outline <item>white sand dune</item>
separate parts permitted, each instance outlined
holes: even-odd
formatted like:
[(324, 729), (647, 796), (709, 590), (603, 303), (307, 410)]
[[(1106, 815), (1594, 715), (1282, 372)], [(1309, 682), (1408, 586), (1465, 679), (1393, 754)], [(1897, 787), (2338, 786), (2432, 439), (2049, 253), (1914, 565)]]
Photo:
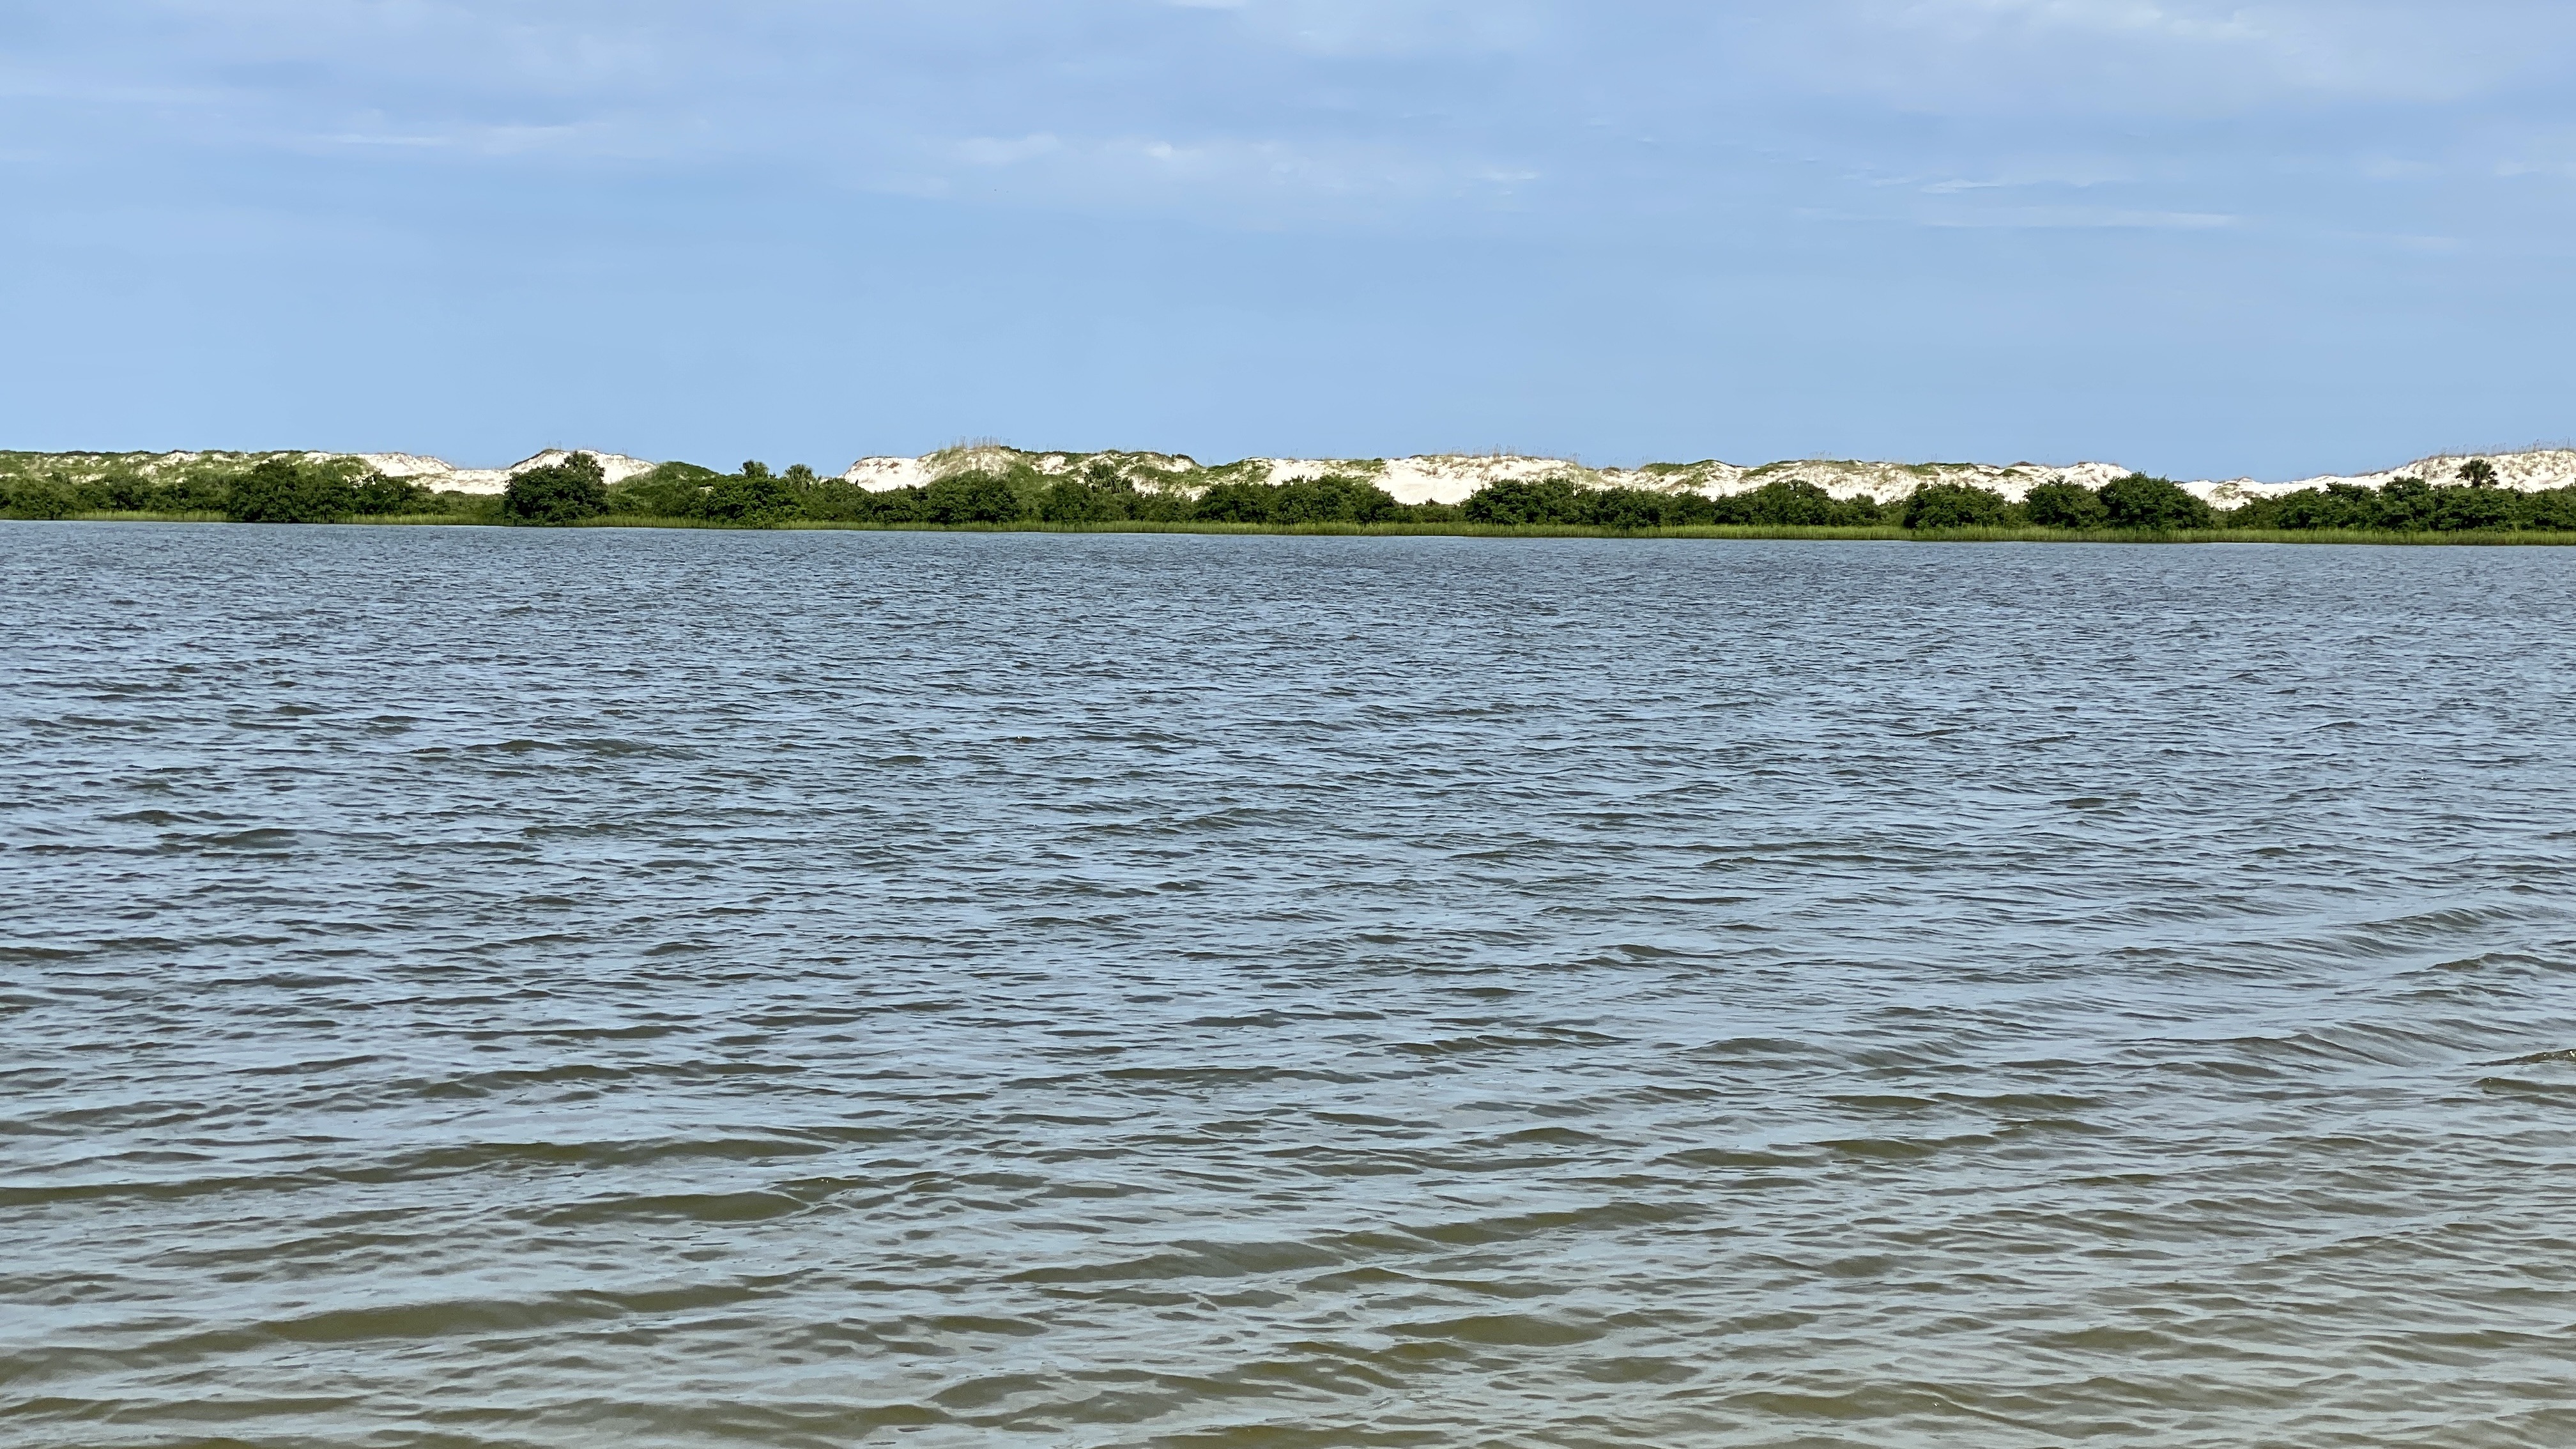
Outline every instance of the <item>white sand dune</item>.
[[(205, 460), (232, 461), (274, 456), (300, 457), (308, 463), (352, 459), (387, 477), (414, 480), (434, 490), (478, 494), (496, 494), (504, 491), (510, 478), (531, 469), (556, 464), (570, 457), (573, 450), (549, 449), (503, 468), (462, 469), (438, 457), (395, 452), (353, 454), (318, 451), (274, 453), (211, 450), (175, 451), (153, 455), (117, 455), (129, 458), (142, 456), (141, 470), (153, 476)], [(605, 451), (589, 450), (602, 464), (606, 481), (613, 484), (654, 468), (654, 462)], [(64, 455), (102, 459), (110, 455)]]
[[(1501, 455), (1425, 455), (1387, 460), (1259, 458), (1221, 467), (1225, 475), (1279, 483), (1338, 474), (1375, 482), (1402, 503), (1458, 503), (1489, 482), (1567, 477), (1590, 486), (1651, 488), (1721, 496), (1747, 492), (1779, 478), (1813, 483), (1839, 498), (1867, 496), (1883, 503), (1901, 500), (1927, 482), (1961, 482), (1991, 489), (2017, 501), (2035, 484), (2063, 480), (2093, 487), (2135, 471), (2113, 463), (1917, 464), (1806, 459), (1745, 467), (1716, 461), (1622, 469), (1590, 469), (1565, 459)], [(1184, 455), (1140, 453), (1027, 453), (993, 446), (906, 457), (867, 457), (852, 464), (842, 477), (872, 491), (920, 485), (945, 474), (1024, 461), (1043, 474), (1071, 473), (1099, 460), (1142, 486), (1198, 471), (1199, 464)], [(2401, 475), (2448, 483), (2469, 456), (2485, 456), (2495, 467), (2500, 485), (2526, 491), (2576, 485), (2576, 449), (2550, 449), (2477, 455), (2438, 455), (2371, 474), (2320, 476), (2278, 483), (2246, 479), (2186, 481), (2185, 488), (2224, 507), (2250, 499), (2336, 483), (2375, 487)]]
[[(1063, 475), (1103, 466), (1143, 487), (1197, 488), (1214, 476), (1283, 483), (1335, 474), (1373, 481), (1402, 503), (1458, 503), (1490, 482), (1564, 477), (1592, 487), (1640, 487), (1721, 496), (1747, 492), (1780, 478), (1813, 483), (1838, 498), (1866, 496), (1883, 503), (1901, 500), (1927, 482), (1961, 482), (1991, 489), (2017, 501), (2035, 484), (2063, 480), (2094, 487), (2134, 470), (2108, 462), (1985, 464), (1799, 460), (1748, 466), (1715, 461), (1595, 470), (1569, 460), (1523, 455), (1423, 455), (1392, 459), (1254, 458), (1206, 469), (1187, 455), (1150, 452), (1031, 452), (981, 444), (912, 457), (871, 455), (853, 462), (841, 477), (873, 492), (922, 485), (951, 473), (1026, 464), (1042, 474)], [(2374, 488), (2402, 475), (2449, 483), (2469, 456), (2482, 456), (2494, 465), (2500, 486), (2527, 491), (2576, 485), (2576, 449), (2537, 449), (2505, 453), (2436, 455), (2378, 472), (2267, 482), (2247, 478), (2184, 481), (2186, 489), (2219, 505), (2339, 483)], [(563, 461), (570, 450), (548, 449), (504, 468), (466, 469), (435, 457), (402, 453), (308, 454), (308, 458), (354, 457), (390, 477), (409, 478), (438, 490), (482, 494), (499, 493), (517, 473)], [(653, 468), (653, 461), (595, 450), (612, 485)], [(175, 452), (155, 461), (162, 467), (207, 455)]]
[[(400, 453), (351, 454), (387, 477), (413, 480), (434, 490), (476, 494), (494, 494), (504, 491), (510, 478), (522, 472), (563, 462), (576, 450), (548, 449), (507, 467), (495, 469), (460, 469), (440, 458)], [(612, 485), (652, 469), (657, 464), (625, 455), (595, 450), (587, 450), (601, 463), (606, 481)]]

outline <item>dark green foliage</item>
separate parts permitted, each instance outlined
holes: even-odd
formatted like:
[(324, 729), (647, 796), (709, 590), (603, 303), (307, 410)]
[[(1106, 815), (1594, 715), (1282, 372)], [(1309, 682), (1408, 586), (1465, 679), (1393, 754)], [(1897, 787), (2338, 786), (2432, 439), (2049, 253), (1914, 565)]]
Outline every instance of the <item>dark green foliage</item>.
[(1207, 486), (1187, 514), (1194, 521), (1294, 527), (1301, 525), (1390, 522), (1410, 515), (1383, 489), (1359, 479), (1338, 475), (1281, 483), (1226, 480)]
[(1481, 488), (1457, 509), (1464, 521), (1510, 526), (1547, 525), (1639, 530), (1719, 525), (1778, 527), (1815, 526), (1863, 526), (1881, 522), (1883, 510), (1869, 498), (1838, 500), (1810, 481), (1775, 478), (1745, 493), (1713, 498), (1693, 492), (1642, 488), (1583, 488), (1570, 479), (1500, 481)]
[(1392, 496), (1379, 487), (1348, 476), (1330, 475), (1273, 486), (1270, 521), (1282, 525), (1322, 523), (1386, 523), (1404, 512)]
[(2504, 530), (2513, 528), (2517, 521), (2517, 495), (2492, 486), (2489, 482), (2431, 490), (2430, 529), (2443, 532)]
[(355, 513), (352, 487), (336, 474), (286, 458), (270, 458), (257, 463), (232, 481), (225, 509), (235, 521), (250, 523), (320, 523)]
[(2230, 527), (2290, 530), (2344, 530), (2382, 532), (2495, 532), (2576, 529), (2576, 488), (2523, 492), (2473, 483), (2438, 486), (2412, 476), (2395, 478), (2379, 489), (2344, 483), (2300, 490), (2248, 504), (2229, 516)]
[(1039, 517), (1048, 523), (1073, 524), (1102, 522), (1125, 517), (1121, 500), (1110, 490), (1096, 488), (1080, 478), (1061, 478), (1051, 484), (1040, 500)]
[(2303, 489), (2274, 497), (2257, 499), (2232, 512), (2229, 521), (2233, 527), (2291, 530), (2347, 529), (2369, 527), (2367, 520), (2376, 513), (2378, 490), (2340, 483), (2323, 488)]
[(2559, 531), (2576, 531), (2576, 487), (2516, 494), (2516, 526), (2525, 529)]
[(1529, 525), (1568, 525), (1580, 522), (1583, 491), (1569, 478), (1554, 478), (1538, 480), (1507, 480), (1486, 484), (1461, 504), (1462, 516), (1474, 523), (1508, 526)]
[(1728, 521), (1771, 526), (1824, 526), (1842, 521), (1842, 511), (1828, 491), (1812, 482), (1794, 479), (1771, 479), (1755, 489), (1729, 497), (1726, 512), (1737, 515)]
[(1782, 478), (1769, 480), (1756, 489), (1715, 501), (1716, 522), (1775, 527), (1816, 526), (1864, 526), (1883, 522), (1886, 511), (1874, 500), (1865, 496), (1837, 501), (1825, 488), (1808, 481)]
[(387, 516), (441, 511), (429, 489), (408, 479), (393, 479), (369, 472), (351, 486), (348, 491), (349, 513), (361, 516)]
[(1020, 494), (1005, 476), (983, 471), (967, 471), (936, 479), (921, 490), (920, 504), (923, 521), (944, 526), (1009, 523), (1026, 516), (1029, 511)]
[(2422, 531), (2430, 528), (2438, 508), (2439, 501), (2431, 484), (2422, 478), (2405, 476), (2392, 479), (2381, 487), (2375, 510), (2379, 527), (2408, 531)]
[(2099, 493), (2107, 525), (2113, 529), (2170, 531), (2213, 527), (2214, 515), (2208, 504), (2169, 480), (2133, 473), (2104, 485)]
[(2061, 480), (2034, 485), (2027, 491), (2022, 507), (2026, 521), (2033, 526), (2072, 529), (2099, 529), (2107, 526), (2108, 516), (2100, 495), (2090, 488)]
[(724, 475), (698, 465), (677, 461), (663, 463), (616, 486), (610, 493), (610, 509), (616, 513), (669, 518), (694, 517), (709, 484)]
[(0, 494), (0, 511), (13, 518), (43, 520), (63, 519), (82, 509), (82, 500), (76, 488), (57, 477), (12, 479), (4, 494)]
[(1964, 483), (1935, 482), (1920, 485), (1906, 501), (1900, 522), (1906, 529), (1939, 529), (2006, 526), (2013, 522), (2012, 506), (2000, 493)]
[(502, 513), (509, 522), (558, 527), (608, 513), (608, 498), (602, 466), (592, 454), (575, 453), (559, 464), (526, 470), (512, 477), (504, 489)]
[(1095, 459), (1078, 474), (1055, 477), (1038, 490), (1033, 499), (1037, 516), (1050, 523), (1073, 524), (1143, 521), (1177, 522), (1192, 518), (1196, 504), (1184, 493), (1140, 489), (1112, 463)]
[(1129, 480), (1107, 464), (1093, 463), (1081, 474), (1055, 478), (1037, 498), (1037, 515), (1046, 522), (1062, 524), (1104, 523), (1153, 516), (1161, 499), (1140, 493)]
[[(805, 515), (799, 487), (791, 479), (774, 476), (767, 467), (755, 461), (746, 462), (741, 473), (713, 478), (694, 502), (691, 517), (741, 526), (767, 526)], [(814, 487), (812, 470), (799, 465), (791, 471), (791, 477), (800, 470), (807, 489)]]
[(1644, 530), (1707, 524), (1718, 520), (1719, 510), (1711, 500), (1694, 493), (1637, 488), (1592, 489), (1580, 494), (1577, 521), (1585, 526), (1624, 530)]
[(1208, 486), (1196, 501), (1192, 514), (1197, 521), (1255, 524), (1270, 522), (1270, 496), (1272, 485), (1240, 481), (1225, 481)]
[(1637, 532), (1710, 526), (1766, 528), (1853, 527), (1901, 520), (1917, 529), (2029, 525), (2085, 531), (2107, 528), (2169, 533), (2208, 529), (2448, 534), (2576, 532), (2576, 487), (2529, 493), (2498, 486), (2495, 465), (2481, 458), (2459, 464), (2456, 484), (2401, 476), (2380, 489), (2343, 483), (2255, 500), (2220, 515), (2170, 481), (2131, 475), (2097, 492), (2061, 480), (2035, 485), (2018, 507), (1981, 488), (1927, 482), (1907, 504), (1881, 507), (1865, 496), (1838, 500), (1815, 484), (1778, 476), (1747, 492), (1719, 497), (1649, 488), (1587, 488), (1574, 476), (1492, 483), (1459, 505), (1401, 505), (1366, 478), (1336, 475), (1282, 484), (1251, 480), (1252, 467), (1150, 476), (1142, 489), (1107, 455), (1078, 461), (1074, 471), (1045, 475), (1023, 456), (917, 487), (873, 492), (798, 464), (776, 473), (755, 459), (730, 476), (686, 463), (666, 463), (606, 490), (596, 460), (584, 454), (519, 476), (501, 497), (432, 493), (413, 480), (381, 478), (350, 458), (292, 454), (0, 454), (0, 516), (37, 520), (120, 513), (227, 515), (281, 523), (431, 514), (466, 522), (575, 522), (601, 511), (752, 527), (807, 521), (868, 526), (1005, 526), (1035, 519), (1066, 525), (1225, 523), (1259, 528), (1461, 523)]
[[(399, 514), (452, 514), (475, 506), (464, 495), (436, 495), (412, 480), (386, 478), (347, 458), (312, 459), (299, 454), (209, 454), (172, 464), (152, 455), (0, 455), (0, 517), (61, 518), (84, 514), (226, 515), (243, 521), (308, 522)], [(50, 465), (31, 469), (22, 460)]]
[(818, 479), (797, 494), (801, 516), (811, 521), (869, 524), (900, 524), (921, 522), (921, 488), (905, 488), (873, 493), (841, 478)]

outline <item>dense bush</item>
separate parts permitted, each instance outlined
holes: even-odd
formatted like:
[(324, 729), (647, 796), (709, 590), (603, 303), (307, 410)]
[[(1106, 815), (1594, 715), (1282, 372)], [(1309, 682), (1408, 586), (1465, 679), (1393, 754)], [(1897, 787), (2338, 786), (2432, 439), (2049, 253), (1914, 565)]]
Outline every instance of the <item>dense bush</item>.
[(2496, 486), (2496, 467), (2482, 458), (2460, 463), (2453, 483), (2401, 476), (2378, 488), (2342, 483), (2252, 501), (2221, 514), (2171, 481), (2131, 474), (2097, 491), (2061, 480), (2034, 485), (2017, 507), (1983, 488), (1932, 481), (1901, 506), (1834, 497), (1816, 484), (1782, 476), (1722, 498), (1656, 488), (1587, 488), (1573, 476), (1493, 482), (1458, 505), (1403, 505), (1366, 478), (1333, 475), (1287, 483), (1254, 481), (1235, 468), (1138, 487), (1111, 459), (1093, 458), (1073, 473), (1041, 474), (1027, 459), (938, 479), (927, 486), (871, 491), (797, 464), (776, 475), (755, 460), (730, 475), (680, 462), (662, 464), (609, 490), (597, 460), (587, 454), (519, 475), (499, 497), (431, 493), (416, 482), (368, 473), (353, 458), (209, 453), (171, 461), (143, 454), (0, 454), (0, 517), (52, 519), (95, 513), (225, 514), (248, 521), (299, 522), (400, 514), (443, 514), (464, 521), (567, 523), (612, 512), (747, 526), (806, 520), (874, 526), (994, 526), (1039, 519), (1059, 525), (1210, 521), (1268, 527), (1403, 522), (1646, 530), (1713, 525), (1780, 528), (1868, 525), (1898, 520), (1915, 529), (2009, 526), (2166, 531), (2206, 529), (2456, 533), (2540, 530), (2576, 532), (2576, 487), (2528, 493)]
[(798, 502), (802, 517), (812, 521), (886, 525), (922, 522), (919, 487), (873, 492), (845, 480), (822, 479), (800, 492)]
[(1106, 522), (1127, 517), (1114, 490), (1097, 488), (1082, 478), (1066, 477), (1054, 481), (1041, 497), (1038, 512), (1043, 521), (1059, 524), (1076, 524)]
[(1936, 529), (2003, 526), (2013, 522), (2012, 505), (1999, 493), (1970, 484), (1935, 482), (1919, 485), (1905, 503), (1901, 522), (1908, 529)]
[(509, 480), (503, 493), (502, 514), (507, 521), (530, 525), (561, 526), (608, 513), (608, 498), (602, 465), (589, 453), (574, 453), (561, 463), (522, 471)]
[(1228, 478), (1207, 486), (1185, 514), (1192, 521), (1235, 523), (1274, 526), (1388, 522), (1410, 517), (1412, 513), (1377, 485), (1344, 475), (1329, 475), (1279, 484)]
[(984, 471), (967, 471), (936, 479), (920, 491), (920, 509), (923, 521), (944, 526), (1008, 523), (1024, 518), (1030, 510), (1006, 477)]
[(358, 479), (348, 490), (349, 512), (361, 516), (390, 516), (443, 511), (429, 489), (412, 480), (388, 478), (371, 472)]
[(1200, 521), (1256, 524), (1269, 522), (1271, 485), (1241, 481), (1223, 481), (1203, 489), (1193, 508), (1193, 517)]
[(802, 464), (793, 466), (785, 478), (773, 475), (767, 466), (754, 460), (745, 462), (737, 474), (720, 476), (707, 483), (702, 493), (693, 502), (691, 516), (715, 522), (746, 526), (771, 525), (805, 515), (802, 494), (815, 486), (814, 474)]
[(1197, 505), (1187, 494), (1159, 489), (1141, 490), (1112, 464), (1095, 460), (1079, 474), (1060, 476), (1045, 482), (1033, 501), (1037, 516), (1050, 523), (1075, 524), (1138, 521), (1180, 522), (1195, 517)]
[(2075, 529), (2099, 529), (2107, 525), (2107, 512), (2099, 495), (2092, 488), (2059, 480), (2032, 486), (2027, 492), (2022, 506), (2026, 521), (2033, 526)]
[(1859, 526), (1884, 522), (1886, 510), (1873, 499), (1865, 496), (1837, 500), (1820, 485), (1797, 479), (1773, 479), (1750, 491), (1713, 501), (1711, 522), (1779, 527), (1812, 526)]
[(2115, 529), (2169, 531), (2212, 527), (2215, 521), (2211, 506), (2170, 480), (2135, 473), (2105, 484), (2098, 493), (2108, 526)]
[[(229, 510), (235, 482), (262, 458), (211, 454), (173, 468), (148, 455), (61, 455), (0, 453), (0, 517), (51, 519), (86, 513), (142, 512), (181, 514), (223, 514)], [(312, 466), (316, 482), (343, 483), (357, 472), (354, 462), (342, 460)], [(301, 459), (281, 459), (301, 469)], [(356, 511), (342, 506), (336, 513)]]
[(1405, 511), (1386, 490), (1353, 477), (1328, 475), (1274, 486), (1270, 499), (1270, 522), (1285, 525), (1316, 523), (1372, 523), (1392, 521)]
[(724, 475), (704, 467), (683, 462), (666, 462), (616, 485), (609, 494), (611, 512), (665, 518), (695, 518), (711, 482)]
[(1502, 480), (1484, 485), (1462, 503), (1461, 512), (1467, 521), (1498, 526), (1563, 525), (1579, 522), (1583, 506), (1583, 491), (1569, 478), (1553, 478), (1537, 480)]
[(338, 475), (283, 457), (260, 461), (232, 481), (224, 510), (236, 521), (251, 523), (322, 523), (356, 512), (352, 487)]
[(52, 477), (11, 479), (0, 496), (0, 511), (15, 519), (51, 520), (62, 519), (82, 510), (82, 501), (76, 488), (64, 480)]
[(2576, 529), (2576, 487), (2524, 492), (2492, 486), (2493, 467), (2480, 458), (2462, 466), (2459, 476), (2468, 481), (2455, 485), (2436, 485), (2412, 476), (2399, 477), (2376, 489), (2344, 483), (2304, 489), (2250, 503), (2229, 517), (2232, 527), (2290, 530), (2342, 530), (2396, 532), (2448, 532)]

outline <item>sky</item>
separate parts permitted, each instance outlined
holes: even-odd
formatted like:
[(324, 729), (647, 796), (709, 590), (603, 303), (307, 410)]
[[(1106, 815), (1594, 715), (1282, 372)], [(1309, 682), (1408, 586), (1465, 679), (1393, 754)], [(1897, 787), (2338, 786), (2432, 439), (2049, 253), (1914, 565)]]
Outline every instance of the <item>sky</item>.
[(2389, 466), (2437, 450), (2499, 450), (2576, 433), (2576, 10), (2562, 0), (1779, 0), (1482, 0), (0, 0), (0, 448), (404, 450), (490, 467), (549, 446), (824, 468), (988, 437), (1025, 447), (1347, 457), (1506, 449), (1613, 463), (1813, 457), (2119, 463), (2180, 477), (2288, 477)]

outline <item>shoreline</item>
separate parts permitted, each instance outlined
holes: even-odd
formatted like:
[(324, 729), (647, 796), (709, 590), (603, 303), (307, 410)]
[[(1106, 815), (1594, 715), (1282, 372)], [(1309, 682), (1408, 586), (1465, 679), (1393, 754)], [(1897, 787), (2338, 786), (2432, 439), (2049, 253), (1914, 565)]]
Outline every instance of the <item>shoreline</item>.
[[(683, 530), (774, 532), (1162, 534), (1372, 537), (1554, 538), (1855, 542), (2094, 544), (2182, 544), (2556, 547), (2576, 545), (2576, 532), (2491, 530), (2401, 532), (2318, 529), (2079, 530), (2025, 526), (1908, 529), (1898, 525), (1694, 525), (1633, 529), (1551, 524), (1508, 525), (1449, 522), (1264, 524), (1205, 521), (1120, 520), (1083, 523), (1016, 522), (950, 524), (793, 520), (776, 523), (744, 523), (692, 518), (613, 514), (560, 526), (580, 529)], [(525, 526), (453, 513), (359, 516), (318, 524), (273, 524), (268, 527), (410, 527), (505, 528)], [(231, 524), (229, 516), (210, 512), (171, 513), (91, 511), (52, 520), (8, 519), (0, 522)]]

